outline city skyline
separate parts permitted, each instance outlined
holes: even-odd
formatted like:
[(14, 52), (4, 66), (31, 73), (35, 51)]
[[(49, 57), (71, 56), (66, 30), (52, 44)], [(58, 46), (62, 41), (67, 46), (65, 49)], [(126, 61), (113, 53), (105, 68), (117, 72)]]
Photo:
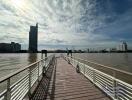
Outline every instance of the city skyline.
[(65, 1), (57, 0), (44, 0), (46, 1), (40, 0), (0, 0), (0, 33), (1, 31), (0, 38), (0, 43), (13, 41), (22, 44), (22, 48), (24, 49), (28, 49), (28, 45), (29, 39), (28, 41), (29, 26), (34, 25), (38, 22), (39, 26), (38, 31), (38, 49), (45, 48), (65, 48), (74, 46), (77, 48), (86, 48), (86, 45), (87, 46), (91, 48), (97, 47), (95, 48), (102, 47), (113, 47), (117, 46), (120, 42), (121, 41), (126, 41), (128, 44), (128, 48), (132, 48), (132, 12), (132, 1), (130, 0), (68, 0), (63, 0)]

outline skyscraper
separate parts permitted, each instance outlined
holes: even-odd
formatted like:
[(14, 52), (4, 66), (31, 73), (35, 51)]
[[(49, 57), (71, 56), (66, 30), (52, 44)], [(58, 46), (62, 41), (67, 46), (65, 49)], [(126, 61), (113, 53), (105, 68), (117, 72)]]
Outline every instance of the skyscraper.
[(37, 26), (30, 26), (29, 37), (29, 52), (37, 53), (35, 52), (37, 52), (37, 48), (38, 38), (38, 24), (35, 25)]
[(127, 51), (127, 44), (128, 43), (124, 42), (122, 44), (122, 51)]
[(122, 51), (127, 51), (128, 50), (127, 47), (127, 43), (126, 42), (122, 42), (117, 48), (117, 50)]

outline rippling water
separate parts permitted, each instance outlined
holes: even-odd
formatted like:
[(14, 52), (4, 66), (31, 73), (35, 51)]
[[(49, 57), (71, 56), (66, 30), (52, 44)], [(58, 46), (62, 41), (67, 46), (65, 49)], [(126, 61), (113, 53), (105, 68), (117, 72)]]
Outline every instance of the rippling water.
[(25, 67), (25, 66), (30, 64), (41, 58), (41, 54), (40, 53), (36, 54), (24, 53), (5, 53), (7, 54), (3, 53), (3, 55), (1, 52), (0, 57), (0, 77), (2, 77), (11, 73), (23, 67)]
[(125, 71), (130, 72), (132, 73), (132, 53), (79, 53), (81, 54), (77, 53), (79, 54), (73, 54), (73, 56), (81, 58), (87, 60), (98, 63), (104, 65), (118, 69)]
[[(94, 62), (111, 67), (122, 70), (129, 72), (131, 72), (132, 74), (132, 53), (79, 53), (75, 54), (72, 55), (75, 57), (77, 57)], [(8, 53), (10, 54), (0, 54), (0, 77), (2, 77), (7, 75), (23, 67), (32, 63), (41, 58), (41, 54), (40, 53), (36, 54), (22, 53), (16, 53), (18, 54), (14, 53), (15, 54), (11, 53), (12, 54)], [(130, 83), (131, 84), (132, 84), (131, 77), (132, 76), (128, 76), (123, 74), (120, 74), (116, 77), (120, 78), (121, 80), (123, 79), (125, 81)], [(0, 92), (2, 92), (6, 87), (7, 82), (6, 84), (6, 82), (0, 85)], [(16, 79), (15, 77), (13, 81), (17, 80)], [(118, 77), (119, 76), (121, 76), (122, 77)], [(52, 54), (47, 54), (50, 55)]]
[[(78, 54), (73, 54), (73, 56), (81, 58), (87, 60), (102, 64), (108, 66), (122, 70), (124, 70), (132, 73), (132, 53), (79, 53), (81, 54), (76, 53)], [(17, 53), (19, 54), (13, 53), (11, 53), (6, 54), (0, 54), (0, 77), (2, 77), (19, 69), (23, 67), (23, 66), (30, 65), (28, 64), (32, 63), (41, 58), (41, 54), (40, 53), (36, 54), (22, 53)]]
[[(85, 60), (79, 60), (79, 61), (88, 65), (91, 67), (92, 67), (101, 71), (110, 75), (114, 77), (130, 84), (132, 84), (132, 79), (131, 81), (132, 75), (132, 53), (76, 53), (78, 54), (73, 54), (74, 57), (81, 58)], [(91, 63), (87, 62), (90, 61), (96, 63), (96, 64)], [(104, 65), (109, 67), (106, 67), (101, 66)], [(110, 67), (111, 68), (115, 68), (113, 69), (111, 69), (107, 68)], [(113, 70), (116, 69), (119, 69), (117, 70)], [(86, 60), (88, 61), (83, 61)], [(121, 70), (123, 71), (118, 71)]]

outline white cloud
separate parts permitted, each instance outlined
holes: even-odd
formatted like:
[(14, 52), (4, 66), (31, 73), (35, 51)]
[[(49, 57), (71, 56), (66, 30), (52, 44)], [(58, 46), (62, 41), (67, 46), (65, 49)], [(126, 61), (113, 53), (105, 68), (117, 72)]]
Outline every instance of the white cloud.
[[(113, 17), (106, 14), (106, 15), (101, 13), (98, 15), (96, 15), (97, 11), (99, 14), (98, 9), (96, 9), (97, 3), (96, 5), (96, 0), (44, 0), (20, 0), (19, 2), (15, 2), (18, 0), (0, 0), (0, 29), (1, 35), (0, 33), (0, 38), (7, 37), (9, 38), (9, 40), (23, 43), (28, 44), (28, 40), (29, 26), (31, 25), (35, 25), (37, 21), (39, 24), (39, 44), (62, 44), (67, 45), (65, 44), (72, 45), (88, 45), (92, 43), (96, 43), (96, 41), (106, 40), (106, 39), (110, 40), (109, 36), (102, 34), (95, 33), (95, 30), (99, 29), (105, 26), (106, 26), (105, 19), (107, 19)], [(6, 42), (6, 39), (2, 39), (0, 42)], [(21, 1), (22, 5), (19, 5)], [(111, 9), (111, 7), (108, 8)], [(14, 36), (14, 38), (11, 37)], [(115, 16), (117, 15), (112, 15)]]

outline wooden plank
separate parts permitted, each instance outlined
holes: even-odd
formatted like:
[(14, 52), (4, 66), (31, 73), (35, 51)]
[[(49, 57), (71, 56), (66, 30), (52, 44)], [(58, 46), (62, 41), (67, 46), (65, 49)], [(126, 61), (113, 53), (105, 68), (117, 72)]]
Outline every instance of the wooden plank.
[[(106, 95), (87, 79), (81, 74), (77, 73), (76, 72), (75, 68), (71, 65), (66, 62), (63, 58), (58, 58), (57, 60), (57, 64), (56, 69), (52, 75), (51, 81), (50, 82), (49, 89), (47, 94), (47, 98), (45, 99), (50, 100), (110, 100), (110, 98), (106, 96)], [(44, 93), (42, 92), (38, 92), (39, 94), (43, 93), (44, 96), (45, 91)], [(42, 97), (36, 97), (40, 99)], [(42, 96), (40, 95), (35, 95), (38, 96)], [(39, 91), (42, 89), (38, 90), (40, 89), (37, 90)]]

